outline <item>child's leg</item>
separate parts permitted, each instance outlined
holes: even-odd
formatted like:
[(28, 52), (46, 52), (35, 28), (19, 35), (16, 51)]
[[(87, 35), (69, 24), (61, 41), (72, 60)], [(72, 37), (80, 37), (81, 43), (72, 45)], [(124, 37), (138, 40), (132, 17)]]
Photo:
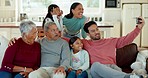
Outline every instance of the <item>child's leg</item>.
[(77, 78), (88, 78), (88, 75), (86, 71), (83, 71), (81, 74), (77, 75)]
[(72, 70), (74, 71), (69, 72), (67, 78), (75, 78), (76, 76), (76, 71)]

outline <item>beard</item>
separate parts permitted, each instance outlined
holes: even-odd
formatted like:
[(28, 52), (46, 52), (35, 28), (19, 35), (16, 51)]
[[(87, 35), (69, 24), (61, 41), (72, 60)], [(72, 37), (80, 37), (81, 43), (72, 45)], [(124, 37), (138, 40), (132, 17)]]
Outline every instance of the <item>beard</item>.
[[(101, 35), (97, 34), (95, 36), (91, 36), (89, 37), (93, 40), (100, 40), (100, 36)], [(98, 35), (98, 36), (97, 37), (97, 35)]]

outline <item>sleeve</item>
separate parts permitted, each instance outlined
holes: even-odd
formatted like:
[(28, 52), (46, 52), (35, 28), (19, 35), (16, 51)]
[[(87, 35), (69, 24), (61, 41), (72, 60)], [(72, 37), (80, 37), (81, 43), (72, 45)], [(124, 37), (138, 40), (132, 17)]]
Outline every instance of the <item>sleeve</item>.
[(36, 48), (38, 48), (37, 52), (38, 50), (37, 55), (37, 61), (36, 66), (32, 69), (34, 70), (38, 69), (40, 67), (41, 61), (41, 47), (39, 43), (38, 42), (38, 47)]
[(83, 54), (84, 58), (81, 59), (84, 59), (84, 64), (77, 69), (82, 69), (82, 71), (84, 71), (88, 69), (89, 67), (89, 63), (90, 65), (89, 60), (89, 55), (87, 51), (85, 50), (83, 50), (83, 52), (84, 56)]
[(13, 62), (15, 56), (17, 51), (17, 47), (18, 49), (17, 44), (19, 42), (15, 42), (17, 43), (14, 43), (14, 45), (8, 47), (5, 52), (4, 58), (3, 58), (1, 70), (8, 71), (8, 72), (12, 72), (14, 67)]
[(65, 43), (63, 44), (61, 56), (61, 63), (60, 61), (61, 65), (62, 66), (65, 68), (66, 71), (68, 67), (69, 69), (70, 65), (70, 51), (68, 43), (65, 41)]
[(86, 38), (87, 35), (83, 28), (86, 22), (87, 19), (84, 15), (82, 18), (82, 21), (81, 25), (82, 23), (81, 33), (83, 38)]
[(132, 43), (133, 40), (137, 37), (140, 32), (140, 30), (137, 26), (134, 30), (125, 36), (118, 38), (117, 39), (116, 48), (120, 48), (128, 44)]

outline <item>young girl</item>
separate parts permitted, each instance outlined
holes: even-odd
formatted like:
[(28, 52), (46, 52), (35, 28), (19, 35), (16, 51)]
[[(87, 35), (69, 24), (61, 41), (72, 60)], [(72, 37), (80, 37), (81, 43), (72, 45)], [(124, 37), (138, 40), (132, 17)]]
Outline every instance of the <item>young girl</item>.
[(72, 54), (70, 64), (71, 67), (68, 69), (68, 74), (67, 78), (88, 78), (88, 75), (86, 71), (89, 67), (89, 56), (87, 51), (82, 49), (83, 47), (83, 43), (82, 43), (80, 38), (75, 36), (76, 37), (72, 37), (69, 41), (69, 44), (71, 51)]
[(43, 24), (42, 25), (44, 29), (44, 24), (48, 21), (55, 22), (59, 30), (62, 32), (63, 28), (62, 14), (62, 12), (59, 7), (60, 6), (58, 6), (55, 4), (51, 4), (50, 6), (49, 4), (48, 11), (48, 12), (44, 20), (43, 19)]

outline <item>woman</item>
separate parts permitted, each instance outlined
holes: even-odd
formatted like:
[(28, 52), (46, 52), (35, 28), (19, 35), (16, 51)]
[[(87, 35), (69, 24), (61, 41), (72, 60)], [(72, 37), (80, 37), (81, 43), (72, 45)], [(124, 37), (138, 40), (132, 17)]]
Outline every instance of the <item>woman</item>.
[[(76, 2), (72, 4), (70, 9), (70, 13), (64, 16), (63, 21), (64, 26), (65, 24), (65, 29), (63, 35), (64, 36), (70, 38), (74, 36), (82, 37), (81, 36), (81, 34), (84, 39), (86, 36), (86, 34), (83, 29), (84, 24), (89, 20), (84, 16), (83, 15), (83, 9), (84, 11), (82, 4), (77, 2)], [(79, 31), (82, 30), (81, 32)]]
[(62, 12), (59, 7), (60, 6), (58, 6), (55, 4), (51, 4), (50, 6), (49, 4), (48, 11), (48, 12), (44, 20), (43, 19), (43, 24), (42, 25), (44, 29), (44, 26), (45, 22), (50, 21), (51, 22), (55, 22), (57, 26), (61, 33), (63, 29), (62, 13)]
[(0, 78), (26, 78), (30, 72), (32, 72), (34, 70), (38, 69), (40, 65), (40, 57), (41, 59), (40, 52), (41, 51), (40, 44), (36, 42), (35, 41), (37, 33), (37, 29), (34, 23), (30, 21), (22, 21), (20, 25), (20, 29), (21, 35), (22, 37), (17, 40), (16, 41), (13, 45), (8, 47), (6, 50), (2, 63), (2, 65), (0, 71)]

